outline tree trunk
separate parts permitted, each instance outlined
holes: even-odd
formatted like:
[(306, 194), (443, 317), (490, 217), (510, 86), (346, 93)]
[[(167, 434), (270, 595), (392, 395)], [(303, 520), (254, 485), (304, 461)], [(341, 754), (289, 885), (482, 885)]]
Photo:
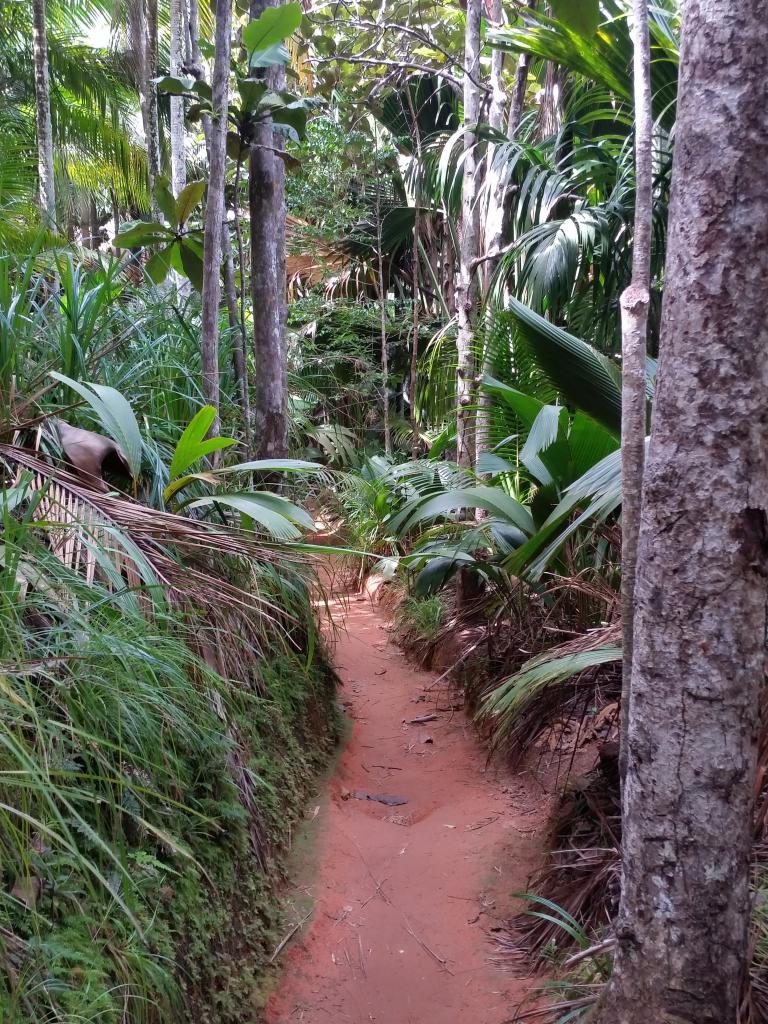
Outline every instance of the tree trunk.
[[(177, 197), (186, 184), (186, 164), (184, 114), (184, 97), (170, 95), (170, 134), (171, 180), (173, 195)], [(183, 75), (183, 43), (184, 31), (183, 0), (170, 0), (170, 74), (175, 77)]]
[(474, 460), (474, 421), (473, 406), (475, 389), (474, 382), (475, 364), (472, 345), (477, 295), (476, 278), (476, 263), (479, 245), (479, 211), (477, 201), (478, 168), (475, 144), (477, 136), (468, 127), (477, 123), (479, 118), (480, 42), (481, 0), (468, 0), (466, 14), (464, 96), (464, 154), (462, 196), (462, 213), (460, 231), (460, 263), (457, 302), (458, 331), (457, 340), (457, 460), (460, 466), (470, 467)]
[(384, 445), (386, 455), (391, 455), (392, 451), (390, 422), (389, 417), (389, 378), (388, 355), (387, 326), (387, 291), (384, 270), (382, 229), (383, 221), (381, 210), (381, 182), (377, 183), (375, 208), (377, 241), (378, 285), (378, 293), (380, 313), (380, 348), (382, 387), (382, 402)]
[(146, 13), (143, 0), (129, 0), (127, 8), (129, 40), (136, 62), (142, 123), (147, 151), (147, 168), (151, 210), (153, 219), (160, 220), (161, 216), (155, 197), (155, 188), (160, 167), (159, 134), (156, 85), (151, 81), (156, 72), (157, 38), (157, 0), (149, 0)]
[[(232, 346), (233, 366), (242, 418), (245, 456), (250, 459), (251, 449), (251, 424), (247, 362), (247, 334), (238, 307), (234, 262), (231, 242), (226, 217), (222, 227), (222, 250), (224, 262), (224, 286), (230, 326), (232, 333)], [(236, 220), (239, 214), (236, 206), (235, 213)]]
[(651, 107), (650, 57), (647, 0), (634, 0), (633, 19), (636, 190), (631, 284), (621, 296), (622, 332), (622, 494), (621, 605), (623, 638), (622, 717), (619, 761), (622, 780), (626, 771), (628, 714), (632, 666), (634, 598), (646, 429), (646, 397), (645, 374), (647, 326), (650, 296), (652, 213), (652, 156), (653, 122)]
[(42, 219), (48, 227), (55, 227), (56, 217), (53, 142), (50, 100), (50, 86), (48, 56), (45, 0), (33, 0), (33, 48), (38, 154), (39, 194)]
[(553, 61), (547, 61), (545, 67), (545, 81), (540, 104), (538, 133), (540, 139), (545, 139), (555, 136), (561, 128), (562, 120), (561, 71)]
[(768, 390), (768, 193), (764, 185), (768, 156), (768, 106), (765, 101), (765, 69), (768, 62), (768, 25), (762, 0), (687, 0), (684, 6), (677, 123), (659, 376), (644, 483), (635, 602), (635, 623), (626, 779), (623, 796), (623, 870), (617, 953), (612, 982), (595, 1017), (605, 1024), (723, 1024), (736, 1020), (739, 991), (746, 966), (750, 862), (759, 692), (763, 681), (768, 577), (768, 426), (764, 401)]
[[(495, 145), (490, 143), (487, 148), (486, 167), (486, 183), (487, 201), (485, 218), (482, 227), (484, 255), (500, 250), (503, 240), (505, 198), (507, 187), (498, 169), (494, 167)], [(491, 53), (490, 85), (491, 93), (488, 121), (491, 128), (503, 133), (507, 99), (504, 83), (504, 51), (494, 48)], [(475, 444), (475, 460), (488, 449), (491, 417), (491, 397), (481, 389), (478, 398)], [(498, 263), (498, 257), (486, 261), (482, 268), (483, 302), (489, 302), (489, 291), (494, 271)], [(502, 25), (503, 13), (501, 0), (491, 0), (489, 13), (492, 26), (497, 29)], [(489, 375), (492, 371), (491, 354), (484, 340), (483, 351), (483, 373)], [(478, 517), (482, 517), (482, 510), (478, 510)]]
[[(287, 403), (287, 353), (285, 333), (286, 310), (284, 163), (274, 150), (280, 145), (269, 120), (257, 127), (255, 144), (251, 151), (249, 163), (249, 190), (251, 257), (251, 286), (254, 326), (254, 347), (256, 371), (254, 413), (255, 452), (258, 458), (284, 458), (288, 453)], [(266, 70), (266, 80), (270, 89), (278, 91), (284, 88), (285, 72), (280, 65)], [(268, 7), (281, 6), (273, 0), (251, 0), (250, 16), (255, 19)]]
[[(201, 340), (203, 393), (208, 403), (219, 409), (219, 367), (218, 363), (219, 305), (221, 291), (220, 272), (222, 252), (222, 223), (225, 209), (224, 192), (226, 177), (226, 145), (232, 14), (231, 0), (217, 0), (215, 34), (215, 54), (212, 84), (212, 113), (210, 125), (209, 158), (209, 178), (204, 226), (204, 260), (202, 302), (202, 333)], [(218, 414), (210, 432), (212, 437), (219, 433)]]

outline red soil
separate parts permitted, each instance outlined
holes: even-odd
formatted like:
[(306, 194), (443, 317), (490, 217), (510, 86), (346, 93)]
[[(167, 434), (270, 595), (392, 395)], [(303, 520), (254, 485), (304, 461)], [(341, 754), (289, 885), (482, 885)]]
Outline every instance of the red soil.
[[(335, 662), (343, 684), (341, 696), (354, 727), (330, 787), (330, 794), (317, 811), (319, 861), (304, 892), (314, 899), (314, 916), (283, 954), (282, 974), (266, 1010), (266, 1024), (501, 1024), (510, 1020), (533, 984), (488, 963), (494, 952), (492, 929), (511, 915), (514, 893), (524, 890), (529, 874), (541, 861), (547, 810), (551, 801), (535, 770), (515, 773), (486, 765), (486, 754), (463, 711), (449, 708), (458, 698), (445, 689), (429, 690), (434, 677), (408, 667), (398, 649), (388, 641), (385, 621), (366, 598), (352, 598), (347, 608), (335, 601), (332, 609), (339, 625), (347, 624), (336, 643)], [(409, 801), (401, 807), (355, 799), (354, 791), (401, 796)], [(404, 722), (434, 712), (438, 720), (413, 725)]]

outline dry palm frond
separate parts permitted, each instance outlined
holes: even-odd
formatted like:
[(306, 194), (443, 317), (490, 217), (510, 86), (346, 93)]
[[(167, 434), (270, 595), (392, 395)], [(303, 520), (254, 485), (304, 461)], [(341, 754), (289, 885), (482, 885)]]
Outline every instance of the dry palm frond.
[[(0, 455), (8, 464), (31, 472), (39, 500), (36, 516), (39, 526), (49, 528), (51, 548), (65, 565), (92, 581), (97, 571), (112, 589), (133, 589), (141, 585), (171, 600), (217, 610), (226, 605), (255, 611), (275, 623), (285, 619), (285, 613), (257, 594), (247, 592), (225, 580), (219, 573), (198, 567), (224, 556), (274, 562), (275, 553), (240, 531), (149, 508), (127, 497), (98, 491), (67, 470), (49, 464), (34, 451), (0, 443)], [(173, 556), (174, 551), (185, 557), (184, 564)]]

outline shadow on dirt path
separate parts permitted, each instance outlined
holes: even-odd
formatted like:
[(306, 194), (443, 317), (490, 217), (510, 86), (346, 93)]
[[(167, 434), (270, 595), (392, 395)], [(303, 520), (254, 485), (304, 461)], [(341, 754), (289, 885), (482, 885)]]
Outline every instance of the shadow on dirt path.
[[(296, 904), (314, 899), (314, 914), (282, 955), (282, 971), (265, 1013), (266, 1024), (501, 1024), (510, 1020), (533, 984), (491, 964), (493, 928), (510, 915), (515, 893), (524, 890), (528, 876), (541, 863), (546, 818), (552, 800), (535, 770), (512, 773), (486, 764), (486, 755), (463, 711), (454, 707), (456, 695), (429, 689), (434, 676), (411, 669), (388, 637), (386, 621), (366, 597), (332, 601), (331, 611), (340, 629), (333, 657), (343, 685), (339, 695), (352, 722), (351, 734), (326, 796), (308, 811), (316, 817), (318, 850), (312, 872), (285, 896)], [(383, 803), (365, 796), (399, 798), (405, 803)], [(428, 721), (410, 723), (423, 716), (437, 716)]]

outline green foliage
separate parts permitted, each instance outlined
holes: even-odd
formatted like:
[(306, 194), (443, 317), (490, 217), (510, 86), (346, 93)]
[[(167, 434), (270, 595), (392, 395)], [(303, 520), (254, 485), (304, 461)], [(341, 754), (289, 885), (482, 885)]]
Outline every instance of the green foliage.
[(158, 247), (146, 264), (146, 272), (153, 283), (160, 284), (165, 280), (171, 268), (188, 279), (198, 291), (202, 291), (203, 275), (203, 232), (201, 228), (189, 228), (187, 222), (200, 204), (207, 186), (206, 181), (194, 181), (187, 184), (175, 200), (170, 192), (167, 180), (160, 178), (155, 192), (158, 204), (169, 219), (169, 226), (156, 222), (138, 221), (122, 229), (113, 241), (120, 248)]

